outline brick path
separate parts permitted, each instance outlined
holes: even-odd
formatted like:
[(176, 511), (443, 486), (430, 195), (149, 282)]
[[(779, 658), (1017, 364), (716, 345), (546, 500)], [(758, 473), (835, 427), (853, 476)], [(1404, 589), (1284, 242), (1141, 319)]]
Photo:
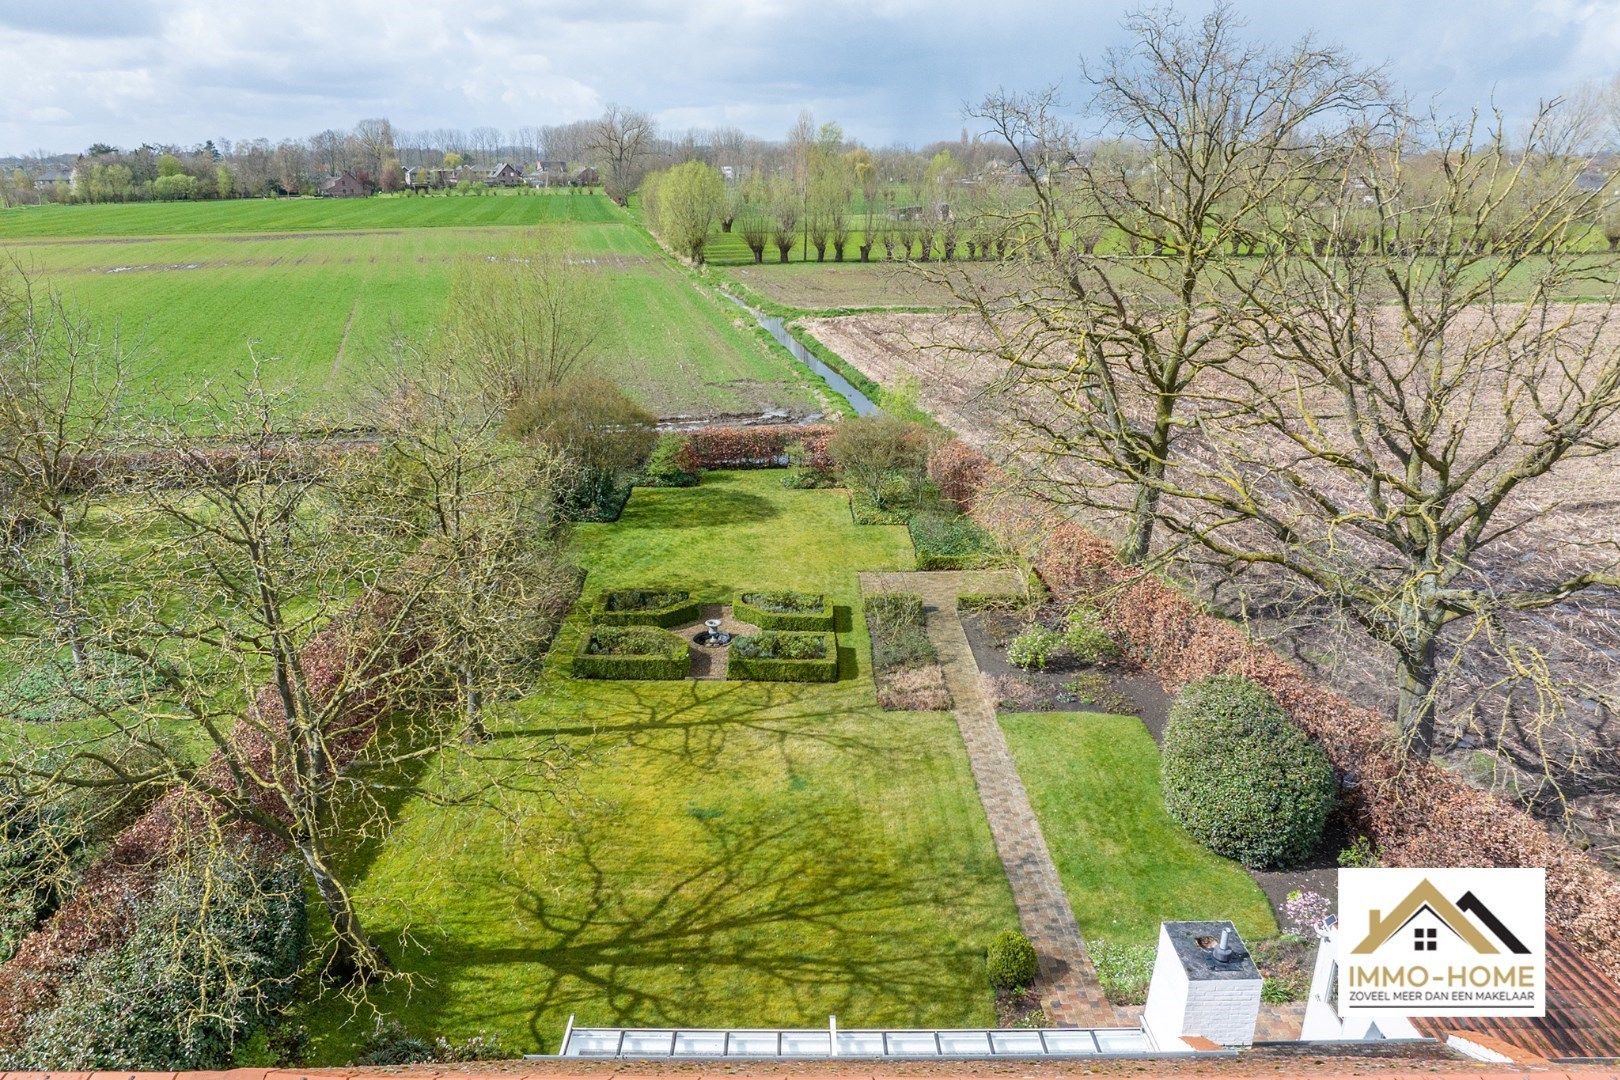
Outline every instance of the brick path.
[(1023, 592), (1023, 583), (1013, 571), (862, 573), (863, 592), (903, 591), (921, 594), (927, 609), (927, 632), (936, 648), (973, 773), (997, 850), (1008, 877), (1023, 930), (1035, 947), (1039, 961), (1038, 995), (1049, 1022), (1055, 1026), (1112, 1027), (1119, 1023), (1100, 986), (1071, 907), (996, 718), (994, 707), (979, 687), (978, 670), (956, 610), (956, 598), (961, 592)]

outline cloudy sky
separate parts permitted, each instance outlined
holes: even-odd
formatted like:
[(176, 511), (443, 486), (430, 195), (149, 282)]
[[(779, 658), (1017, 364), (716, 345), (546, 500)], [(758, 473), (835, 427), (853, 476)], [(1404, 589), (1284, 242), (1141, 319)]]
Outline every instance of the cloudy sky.
[[(647, 109), (667, 128), (731, 124), (764, 135), (779, 136), (803, 107), (873, 144), (952, 137), (961, 130), (961, 105), (991, 89), (1074, 82), (1079, 60), (1118, 42), (1122, 4), (1082, 0), (363, 0), (102, 0), (0, 0), (0, 154), (78, 150), (97, 140), (120, 145), (302, 135), (383, 115), (402, 128), (539, 125), (587, 117), (611, 100)], [(1238, 0), (1252, 35), (1284, 43), (1310, 31), (1387, 67), (1412, 96), (1455, 110), (1492, 99), (1519, 116), (1541, 98), (1620, 73), (1620, 0)], [(1183, 0), (1181, 10), (1198, 13), (1204, 4)]]

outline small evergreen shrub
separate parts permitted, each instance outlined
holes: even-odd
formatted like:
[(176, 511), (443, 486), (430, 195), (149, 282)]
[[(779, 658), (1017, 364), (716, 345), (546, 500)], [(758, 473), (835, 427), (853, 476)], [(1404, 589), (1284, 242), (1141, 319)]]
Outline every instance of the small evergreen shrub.
[(1185, 686), (1173, 703), (1163, 741), (1162, 777), (1167, 811), (1211, 850), (1256, 869), (1295, 865), (1307, 858), (1319, 842), (1336, 793), (1332, 769), (1322, 749), (1289, 720), (1273, 697), (1263, 688), (1242, 677), (1225, 675), (1202, 679)]
[(1010, 663), (1026, 670), (1044, 671), (1050, 661), (1065, 651), (1066, 645), (1064, 635), (1040, 624), (1032, 624), (1008, 644), (1008, 659)]
[(785, 632), (764, 632), (759, 634), (739, 636), (733, 639), (731, 645), (732, 655), (755, 659), (778, 660), (803, 660), (826, 659), (830, 646), (827, 635), (820, 634)]
[(834, 609), (824, 595), (785, 591), (743, 593), (733, 601), (733, 618), (770, 630), (797, 631), (830, 631), (834, 629)]
[(1374, 868), (1382, 865), (1380, 854), (1369, 837), (1364, 834), (1357, 836), (1351, 844), (1340, 851), (1337, 858), (1338, 866), (1349, 868)]
[(1064, 646), (1070, 656), (1083, 663), (1094, 664), (1114, 657), (1119, 652), (1116, 644), (1104, 626), (1101, 612), (1097, 608), (1086, 605), (1080, 605), (1070, 610), (1066, 618), (1063, 636)]
[(1036, 952), (1028, 938), (1020, 931), (1008, 930), (1002, 932), (992, 939), (986, 954), (987, 973), (992, 987), (999, 991), (1011, 993), (1025, 990), (1034, 982), (1038, 968)]
[(1027, 603), (1027, 598), (1014, 594), (982, 593), (962, 593), (957, 596), (957, 611), (964, 613), (971, 613), (987, 611), (1010, 611), (1015, 610)]

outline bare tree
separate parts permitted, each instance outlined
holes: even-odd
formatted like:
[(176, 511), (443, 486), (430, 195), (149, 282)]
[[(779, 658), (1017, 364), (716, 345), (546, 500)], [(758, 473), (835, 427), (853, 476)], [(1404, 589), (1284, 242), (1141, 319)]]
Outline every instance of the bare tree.
[[(1168, 466), (1182, 400), (1205, 373), (1231, 358), (1233, 310), (1223, 290), (1238, 271), (1227, 254), (1231, 236), (1257, 226), (1259, 211), (1300, 190), (1298, 177), (1313, 170), (1333, 141), (1323, 125), (1338, 112), (1353, 112), (1380, 93), (1379, 79), (1336, 50), (1306, 41), (1281, 53), (1242, 42), (1231, 10), (1222, 3), (1193, 28), (1163, 10), (1127, 18), (1132, 46), (1109, 54), (1087, 77), (1093, 91), (1092, 109), (1108, 130), (1143, 141), (1143, 151), (1131, 157), (1092, 153), (1062, 114), (1055, 92), (992, 96), (973, 112), (1014, 157), (1016, 173), (1031, 197), (1007, 228), (1028, 238), (1015, 251), (1020, 272), (1003, 291), (965, 274), (935, 273), (978, 313), (994, 353), (1008, 363), (1009, 381), (1030, 386), (1062, 405), (1075, 428), (1034, 433), (1057, 453), (1083, 455), (1114, 481), (1057, 493), (1127, 517), (1122, 555), (1132, 563), (1148, 557), (1158, 512), (1159, 482)], [(1075, 240), (1100, 230), (1121, 238), (1137, 258), (1120, 258), (1077, 247)], [(922, 259), (928, 259), (932, 228), (925, 216)]]
[[(1364, 133), (1349, 146), (1338, 196), (1293, 203), (1275, 217), (1289, 253), (1268, 259), (1245, 289), (1244, 358), (1206, 386), (1190, 443), (1154, 484), (1168, 501), (1163, 520), (1176, 534), (1230, 566), (1273, 568), (1308, 601), (1327, 602), (1394, 655), (1398, 674), (1397, 723), (1408, 747), (1425, 757), (1434, 745), (1438, 686), (1467, 649), (1489, 644), (1544, 692), (1553, 688), (1544, 664), (1528, 661), (1538, 645), (1515, 634), (1525, 613), (1562, 605), (1591, 590), (1620, 585), (1620, 547), (1610, 535), (1583, 542), (1580, 529), (1566, 528), (1555, 551), (1523, 538), (1541, 520), (1562, 516), (1580, 476), (1607, 476), (1620, 466), (1620, 351), (1616, 347), (1616, 258), (1583, 250), (1595, 196), (1577, 184), (1583, 164), (1550, 105), (1540, 112), (1523, 142), (1510, 145), (1499, 121), (1486, 133), (1469, 124), (1432, 131), (1404, 118), (1394, 138)], [(1367, 253), (1354, 212), (1369, 204), (1377, 214), (1382, 243)]]
[(610, 104), (602, 116), (589, 129), (585, 143), (586, 152), (595, 159), (603, 181), (604, 192), (621, 206), (627, 204), (629, 195), (639, 182), (656, 133), (652, 120), (644, 113)]
[(56, 647), (69, 650), (74, 676), (83, 678), (89, 664), (85, 630), (85, 567), (78, 534), (91, 506), (85, 492), (103, 455), (116, 443), (124, 419), (122, 412), (128, 365), (118, 339), (100, 337), (88, 322), (70, 312), (56, 292), (39, 293), (26, 275), (18, 273), (0, 289), (0, 485), (7, 497), (0, 507), (0, 539), (6, 547), (0, 570), (38, 609)]
[(483, 373), (486, 387), (494, 399), (506, 404), (534, 390), (555, 387), (584, 370), (603, 340), (608, 325), (599, 290), (586, 269), (568, 261), (566, 239), (540, 229), (526, 234), (521, 243), (501, 253), (468, 258), (456, 264), (445, 322), (446, 348)]

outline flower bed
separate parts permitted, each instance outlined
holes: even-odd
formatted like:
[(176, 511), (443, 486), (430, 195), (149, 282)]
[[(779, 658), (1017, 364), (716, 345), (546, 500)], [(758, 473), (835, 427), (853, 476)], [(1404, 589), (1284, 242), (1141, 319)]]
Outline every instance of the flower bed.
[(781, 631), (765, 631), (755, 635), (744, 635), (733, 638), (729, 650), (727, 679), (738, 680), (791, 682), (833, 682), (838, 676), (836, 635), (829, 633)]
[(940, 711), (950, 708), (951, 700), (938, 664), (937, 652), (926, 633), (924, 607), (921, 596), (914, 593), (886, 593), (867, 596), (864, 602), (865, 615), (871, 640), (878, 701), (882, 708), (911, 711)]
[(834, 612), (832, 604), (824, 595), (784, 591), (745, 592), (734, 599), (732, 607), (733, 617), (742, 622), (753, 624), (765, 630), (796, 631), (834, 631)]
[(575, 677), (605, 679), (670, 680), (685, 679), (690, 671), (690, 645), (685, 639), (666, 630), (651, 626), (630, 626), (598, 625), (590, 628), (572, 662), (572, 670)]
[(697, 621), (701, 610), (701, 602), (693, 599), (687, 590), (637, 588), (612, 590), (602, 593), (593, 612), (593, 620), (597, 625), (671, 627), (683, 625)]
[(978, 569), (1001, 564), (999, 547), (989, 533), (969, 518), (954, 512), (924, 512), (913, 514), (907, 523), (916, 553), (916, 561), (918, 570), (945, 570)]

